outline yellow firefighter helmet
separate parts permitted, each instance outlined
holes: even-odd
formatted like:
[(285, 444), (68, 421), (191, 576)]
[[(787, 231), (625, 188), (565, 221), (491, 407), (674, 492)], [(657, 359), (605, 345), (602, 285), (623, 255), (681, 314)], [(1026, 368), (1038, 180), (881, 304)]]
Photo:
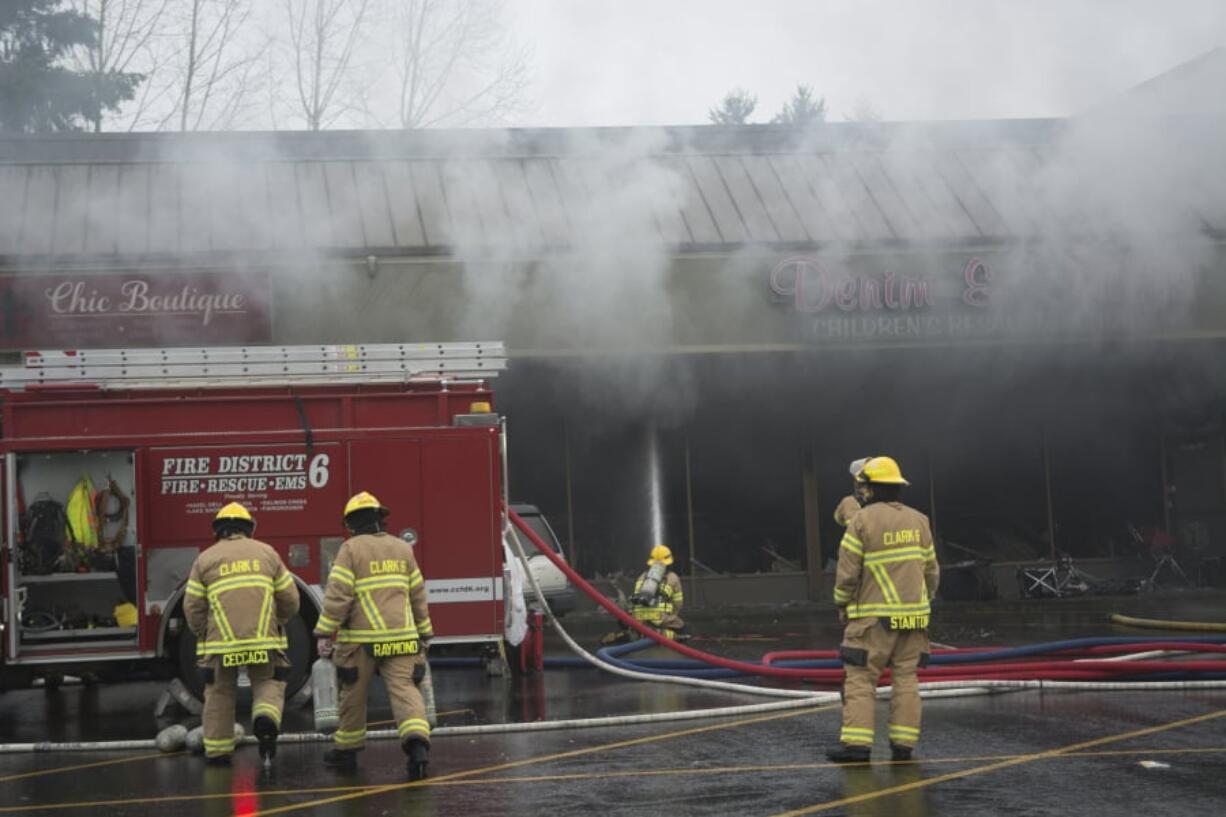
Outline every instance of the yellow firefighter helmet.
[(254, 520), (251, 514), (245, 506), (237, 502), (231, 502), (222, 507), (217, 513), (213, 522), (218, 522), (226, 520), (239, 520), (254, 524)]
[(861, 482), (873, 484), (883, 484), (906, 485), (910, 484), (903, 476), (897, 461), (887, 456), (879, 456), (871, 459), (865, 464), (856, 479)]
[(376, 497), (369, 492), (363, 491), (349, 498), (344, 509), (343, 516), (347, 517), (352, 513), (360, 510), (369, 509), (374, 509), (378, 511), (381, 516), (386, 516), (390, 513), (389, 509), (382, 505)]
[(666, 565), (671, 565), (674, 560), (670, 548), (664, 545), (657, 545), (650, 551), (650, 557), (647, 563), (649, 566), (655, 562), (660, 562)]

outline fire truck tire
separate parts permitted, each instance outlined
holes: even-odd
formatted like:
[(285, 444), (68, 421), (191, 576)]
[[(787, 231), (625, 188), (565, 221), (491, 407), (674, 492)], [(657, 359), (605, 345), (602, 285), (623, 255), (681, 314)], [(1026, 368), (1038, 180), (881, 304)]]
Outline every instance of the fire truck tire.
[[(289, 621), (286, 626), (288, 645), (287, 654), (292, 664), (286, 683), (285, 697), (288, 702), (308, 681), (314, 646), (310, 627), (299, 614)], [(176, 651), (178, 677), (190, 694), (198, 700), (203, 700), (204, 685), (195, 655), (196, 639), (190, 631), (185, 629), (178, 639)]]

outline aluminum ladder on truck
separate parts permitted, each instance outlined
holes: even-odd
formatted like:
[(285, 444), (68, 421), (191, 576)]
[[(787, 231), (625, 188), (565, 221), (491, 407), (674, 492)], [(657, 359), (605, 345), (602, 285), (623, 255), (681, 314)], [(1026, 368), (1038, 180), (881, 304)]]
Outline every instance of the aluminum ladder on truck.
[(502, 341), (422, 344), (377, 344), (70, 350), (25, 351), (23, 365), (0, 367), (0, 388), (20, 389), (33, 385), (62, 385), (76, 383), (102, 388), (125, 389), (190, 387), (265, 386), (305, 384), (427, 382), (469, 382), (492, 378), (506, 368), (506, 351)]

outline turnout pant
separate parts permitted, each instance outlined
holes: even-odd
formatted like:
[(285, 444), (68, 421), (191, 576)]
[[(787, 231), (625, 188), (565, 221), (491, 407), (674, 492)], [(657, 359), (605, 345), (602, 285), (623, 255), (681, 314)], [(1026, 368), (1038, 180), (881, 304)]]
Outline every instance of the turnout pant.
[[(648, 608), (637, 607), (632, 609), (632, 614), (636, 620), (656, 630), (669, 639), (675, 639), (678, 633), (684, 629), (685, 623), (682, 618), (674, 613), (656, 614)], [(630, 631), (630, 638), (638, 638), (634, 631)]]
[(364, 747), (367, 721), (367, 699), (370, 685), (376, 672), (382, 675), (390, 699), (399, 737), (402, 742), (413, 736), (429, 742), (430, 728), (427, 721), (424, 702), (415, 682), (415, 671), (425, 672), (425, 657), (421, 654), (374, 658), (364, 646), (353, 644), (337, 644), (332, 658), (337, 668), (339, 687), (339, 725), (334, 737), (335, 748), (346, 750), (357, 750)]
[[(233, 753), (236, 743), (234, 735), (235, 707), (238, 667), (224, 667), (221, 656), (209, 658), (203, 669), (206, 677), (205, 698), (203, 713), (203, 733), (206, 755), (210, 757)], [(285, 682), (278, 677), (277, 666), (271, 662), (246, 665), (253, 695), (252, 718), (264, 716), (273, 719), (279, 730), (284, 703)]]
[(841, 741), (848, 745), (872, 746), (874, 738), (874, 718), (876, 686), (882, 672), (888, 665), (892, 671), (892, 694), (890, 703), (889, 742), (900, 746), (914, 747), (919, 740), (921, 719), (921, 703), (916, 672), (921, 661), (926, 661), (929, 650), (927, 630), (887, 630), (880, 623), (879, 618), (853, 619), (847, 624), (840, 652), (845, 668), (844, 696)]

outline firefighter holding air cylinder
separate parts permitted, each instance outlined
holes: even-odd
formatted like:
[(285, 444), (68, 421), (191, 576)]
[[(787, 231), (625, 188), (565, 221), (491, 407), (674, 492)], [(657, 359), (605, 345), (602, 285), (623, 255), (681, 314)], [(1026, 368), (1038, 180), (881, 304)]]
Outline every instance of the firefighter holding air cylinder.
[(245, 667), (253, 690), (253, 729), (266, 765), (274, 757), (284, 703), (285, 679), (289, 666), (285, 625), (299, 610), (299, 594), (293, 578), (274, 548), (251, 537), (257, 524), (245, 506), (233, 501), (219, 510), (212, 524), (216, 542), (196, 557), (185, 589), (184, 610), (188, 625), (197, 638), (197, 653), (206, 680), (202, 730), (207, 763), (228, 764), (236, 745), (234, 719), (237, 679), (240, 668)]
[(685, 625), (679, 614), (684, 601), (683, 589), (679, 577), (667, 567), (673, 563), (671, 551), (666, 545), (658, 545), (653, 548), (647, 561), (648, 569), (638, 577), (631, 597), (632, 605), (632, 614), (637, 621), (653, 628), (670, 639), (676, 639)]
[(840, 746), (827, 752), (828, 759), (837, 762), (868, 762), (874, 738), (874, 705), (877, 680), (888, 665), (893, 672), (888, 733), (893, 760), (909, 760), (920, 735), (921, 706), (916, 669), (928, 662), (930, 601), (938, 589), (939, 571), (928, 517), (900, 502), (901, 489), (907, 484), (895, 459), (881, 456), (868, 459), (856, 477), (866, 504), (851, 517), (840, 545), (833, 599), (845, 628), (840, 654), (846, 672)]
[(339, 724), (334, 736), (334, 748), (325, 753), (324, 763), (343, 771), (355, 770), (357, 753), (365, 746), (368, 689), (377, 671), (386, 683), (403, 751), (408, 757), (409, 780), (425, 778), (430, 736), (425, 706), (417, 685), (426, 675), (425, 651), (433, 632), (428, 610), (425, 583), (409, 544), (384, 531), (384, 519), (390, 512), (372, 494), (363, 491), (349, 499), (344, 510), (344, 525), (351, 535), (340, 547), (329, 575), (323, 608), (315, 629), (320, 657), (332, 655), (340, 685)]

